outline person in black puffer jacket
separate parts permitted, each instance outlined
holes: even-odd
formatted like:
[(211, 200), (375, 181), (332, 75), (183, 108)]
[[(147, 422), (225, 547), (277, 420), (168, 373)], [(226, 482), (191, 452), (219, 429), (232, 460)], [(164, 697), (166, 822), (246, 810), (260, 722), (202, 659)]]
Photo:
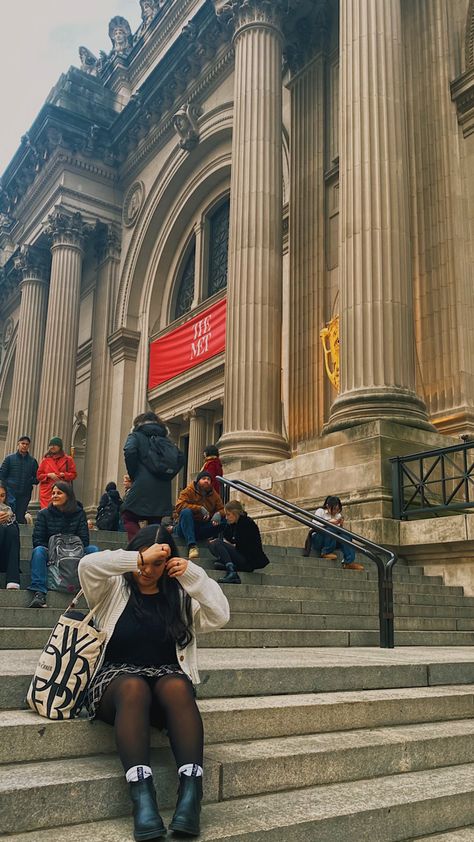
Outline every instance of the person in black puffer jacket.
[(260, 532), (256, 523), (247, 515), (239, 501), (231, 500), (225, 506), (226, 523), (222, 535), (222, 539), (209, 540), (209, 548), (217, 560), (213, 566), (218, 570), (226, 570), (226, 575), (217, 581), (227, 584), (240, 584), (241, 581), (237, 571), (252, 572), (257, 569), (262, 569), (270, 563), (263, 550)]
[(123, 502), (117, 489), (116, 482), (109, 482), (106, 486), (105, 491), (102, 495), (99, 502), (96, 519), (96, 524), (98, 530), (118, 531), (120, 519), (120, 508)]
[(28, 589), (34, 592), (33, 600), (28, 607), (46, 607), (47, 579), (48, 545), (49, 539), (54, 535), (76, 535), (81, 541), (84, 548), (84, 555), (94, 552), (98, 552), (98, 547), (89, 544), (89, 533), (86, 516), (82, 506), (76, 499), (72, 486), (68, 483), (61, 481), (57, 481), (52, 488), (52, 501), (49, 506), (38, 513), (33, 533), (33, 551), (31, 561), (31, 583)]
[[(132, 431), (128, 436), (124, 446), (124, 455), (127, 471), (132, 481), (132, 485), (121, 508), (122, 519), (130, 542), (137, 533), (141, 525), (159, 524), (163, 516), (170, 516), (172, 512), (171, 489), (172, 476), (168, 479), (162, 478), (154, 472), (152, 454), (154, 447), (154, 439), (168, 439), (168, 431), (165, 425), (154, 412), (147, 412), (135, 417)], [(179, 470), (184, 462), (184, 455), (173, 445), (171, 446), (177, 451)]]

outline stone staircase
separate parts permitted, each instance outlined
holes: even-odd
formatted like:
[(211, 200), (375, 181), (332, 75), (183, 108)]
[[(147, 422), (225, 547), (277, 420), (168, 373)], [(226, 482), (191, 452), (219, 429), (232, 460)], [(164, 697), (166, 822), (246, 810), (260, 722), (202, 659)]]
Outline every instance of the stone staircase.
[[(396, 650), (378, 649), (376, 578), (368, 563), (364, 572), (341, 571), (336, 562), (302, 558), (300, 551), (271, 547), (269, 553), (272, 563), (263, 573), (242, 575), (243, 585), (224, 587), (233, 611), (229, 627), (201, 638), (199, 698), (206, 733), (205, 794), (202, 840), (238, 842), (308, 842), (398, 842), (417, 839), (461, 842), (474, 841), (474, 649), (474, 598), (463, 597), (461, 588), (445, 588), (440, 579), (424, 576), (421, 568), (400, 566), (395, 575)], [(68, 597), (50, 592), (47, 609), (27, 609), (29, 594), (1, 590), (0, 601), (0, 836), (20, 842), (62, 842), (70, 837), (79, 842), (121, 842), (133, 838), (126, 784), (115, 752), (112, 728), (83, 720), (56, 723), (43, 720), (24, 708), (24, 696), (41, 647)], [(157, 790), (165, 818), (169, 818), (176, 794), (176, 778), (171, 754), (161, 733), (153, 734)], [(27, 581), (31, 531), (22, 529), (22, 567)], [(117, 534), (94, 533), (95, 542), (112, 548), (121, 542)], [(202, 549), (200, 562), (215, 577), (208, 553)]]

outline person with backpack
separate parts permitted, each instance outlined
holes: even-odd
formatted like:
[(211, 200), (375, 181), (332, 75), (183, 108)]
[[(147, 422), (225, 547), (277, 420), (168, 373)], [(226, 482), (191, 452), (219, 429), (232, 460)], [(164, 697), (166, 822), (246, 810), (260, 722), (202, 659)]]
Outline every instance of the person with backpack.
[(96, 522), (96, 526), (98, 530), (119, 531), (120, 515), (120, 508), (123, 502), (117, 489), (116, 482), (109, 482), (106, 486), (104, 494), (101, 497), (97, 511)]
[(40, 463), (37, 473), (37, 478), (39, 481), (39, 488), (40, 508), (43, 509), (47, 508), (51, 502), (52, 496), (52, 490), (56, 481), (61, 480), (67, 483), (72, 483), (77, 476), (77, 472), (75, 463), (72, 457), (64, 453), (62, 438), (55, 436), (50, 439), (48, 447), (48, 451)]
[(169, 437), (166, 425), (153, 411), (147, 411), (134, 419), (132, 432), (128, 436), (124, 446), (124, 455), (127, 471), (132, 483), (121, 509), (122, 519), (130, 542), (140, 529), (140, 523), (159, 524), (163, 516), (170, 516), (172, 512), (171, 482), (184, 464), (184, 455)]
[(76, 499), (72, 486), (64, 481), (58, 481), (52, 486), (51, 502), (47, 508), (40, 510), (36, 519), (33, 535), (33, 551), (31, 559), (31, 583), (28, 588), (34, 595), (29, 608), (46, 607), (46, 594), (48, 590), (48, 561), (51, 561), (49, 551), (50, 539), (54, 536), (76, 536), (80, 542), (77, 550), (78, 562), (83, 555), (98, 552), (98, 547), (89, 544), (89, 533), (86, 516), (83, 507)]

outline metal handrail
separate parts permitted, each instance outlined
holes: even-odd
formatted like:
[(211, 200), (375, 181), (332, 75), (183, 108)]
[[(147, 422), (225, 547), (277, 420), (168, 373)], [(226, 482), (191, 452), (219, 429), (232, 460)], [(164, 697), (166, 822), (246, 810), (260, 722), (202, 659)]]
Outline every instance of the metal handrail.
[[(468, 462), (468, 451), (474, 451), (474, 442), (467, 441), (461, 444), (423, 451), (405, 456), (392, 457), (390, 461), (392, 465), (393, 517), (402, 520), (407, 519), (412, 515), (428, 514), (436, 516), (442, 512), (457, 512), (474, 508), (474, 461)], [(462, 467), (454, 462), (452, 457), (458, 453), (462, 454)], [(437, 469), (442, 475), (438, 478), (435, 473)], [(458, 499), (459, 495), (465, 499)], [(407, 490), (407, 499), (404, 497)]]
[(286, 516), (306, 526), (310, 529), (315, 529), (333, 537), (337, 534), (337, 539), (347, 545), (355, 546), (357, 550), (376, 564), (378, 577), (379, 613), (380, 648), (394, 648), (393, 572), (393, 568), (397, 560), (396, 554), (389, 550), (359, 535), (341, 527), (329, 527), (327, 521), (308, 511), (267, 491), (242, 480), (236, 479), (232, 480), (219, 476), (218, 480), (224, 487), (228, 487), (245, 494)]

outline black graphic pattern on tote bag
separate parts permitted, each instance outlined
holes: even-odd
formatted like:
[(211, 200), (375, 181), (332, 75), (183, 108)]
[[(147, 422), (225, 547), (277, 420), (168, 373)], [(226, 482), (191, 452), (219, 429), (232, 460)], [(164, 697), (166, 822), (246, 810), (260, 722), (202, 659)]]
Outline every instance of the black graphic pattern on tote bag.
[(64, 719), (78, 712), (82, 706), (83, 698), (100, 652), (100, 642), (91, 636), (90, 629), (70, 626), (59, 621), (46, 645), (39, 663), (39, 669), (47, 675), (34, 675), (31, 688), (31, 701), (37, 710), (49, 718)]

